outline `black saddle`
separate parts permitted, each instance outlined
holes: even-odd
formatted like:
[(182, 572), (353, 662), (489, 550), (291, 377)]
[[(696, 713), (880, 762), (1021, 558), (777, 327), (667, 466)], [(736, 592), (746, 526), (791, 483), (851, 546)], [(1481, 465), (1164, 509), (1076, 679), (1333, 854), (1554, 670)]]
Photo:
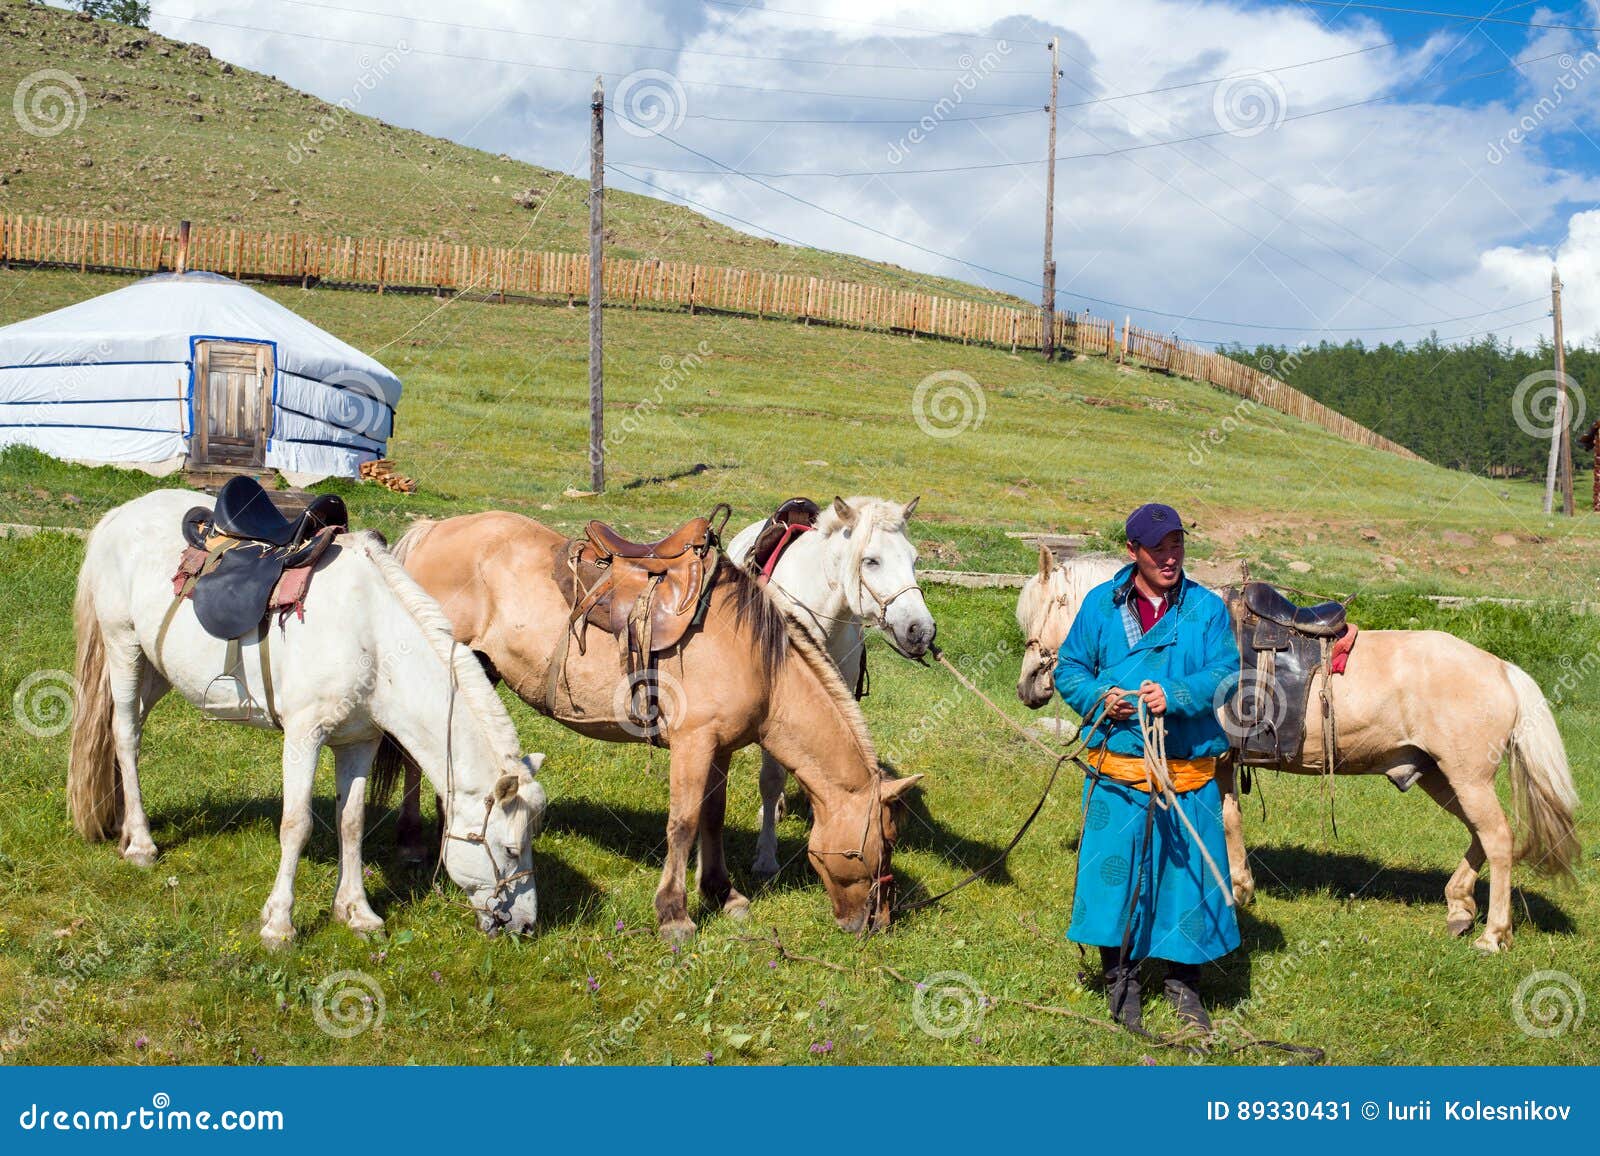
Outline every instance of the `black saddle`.
[(765, 572), (774, 552), (792, 543), (794, 535), (790, 531), (791, 526), (814, 527), (821, 511), (817, 503), (806, 497), (795, 497), (784, 501), (764, 523), (758, 532), (745, 563), (746, 567), (753, 573), (759, 575)]
[(1301, 608), (1268, 583), (1252, 582), (1224, 588), (1222, 593), (1230, 612), (1241, 657), (1239, 684), (1223, 705), (1222, 720), (1239, 763), (1250, 765), (1282, 765), (1299, 757), (1304, 743), (1310, 689), (1316, 673), (1325, 669), (1332, 643), (1347, 629), (1344, 605), (1333, 601)]
[[(284, 517), (256, 480), (242, 475), (231, 480), (221, 489), (215, 509), (194, 506), (183, 518), (183, 534), (188, 545), (208, 553), (208, 560), (193, 584), (192, 597), (197, 618), (204, 629), (214, 637), (233, 641), (254, 630), (266, 617), (276, 586), (285, 571), (316, 565), (336, 534), (349, 526), (345, 502), (336, 495), (319, 495), (296, 520)], [(244, 540), (222, 549), (215, 549), (215, 536)]]
[(1304, 607), (1295, 604), (1274, 587), (1265, 582), (1252, 582), (1244, 584), (1243, 591), (1246, 605), (1256, 616), (1314, 637), (1336, 637), (1343, 632), (1346, 622), (1345, 606), (1338, 602), (1326, 602)]
[(284, 516), (272, 502), (266, 490), (252, 477), (241, 475), (229, 480), (219, 492), (211, 518), (211, 532), (277, 547), (296, 547), (313, 537), (320, 530), (329, 526), (348, 526), (348, 513), (343, 499), (336, 495), (317, 495), (297, 518), (291, 519)]

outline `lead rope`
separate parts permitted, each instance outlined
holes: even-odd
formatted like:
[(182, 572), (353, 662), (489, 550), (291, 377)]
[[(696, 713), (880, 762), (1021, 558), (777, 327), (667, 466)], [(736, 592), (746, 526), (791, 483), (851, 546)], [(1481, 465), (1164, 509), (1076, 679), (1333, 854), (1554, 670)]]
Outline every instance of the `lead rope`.
[(1143, 744), (1145, 768), (1153, 800), (1159, 785), (1161, 797), (1160, 804), (1164, 809), (1176, 814), (1197, 848), (1205, 864), (1218, 885), (1228, 907), (1236, 906), (1231, 887), (1183, 809), (1178, 806), (1166, 754), (1166, 731), (1164, 717), (1152, 714), (1142, 699), (1138, 703), (1138, 717)]

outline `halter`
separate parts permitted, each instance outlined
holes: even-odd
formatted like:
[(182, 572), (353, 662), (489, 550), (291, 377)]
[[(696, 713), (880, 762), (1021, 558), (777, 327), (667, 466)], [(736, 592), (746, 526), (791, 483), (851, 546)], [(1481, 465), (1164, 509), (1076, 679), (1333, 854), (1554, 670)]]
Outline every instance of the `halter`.
[[(1037, 634), (1030, 633), (1026, 639), (1024, 651), (1037, 650), (1041, 657), (1040, 673), (1050, 673), (1058, 663), (1059, 648), (1053, 651), (1046, 647)], [(1044, 613), (1037, 616), (1041, 620), (1048, 619), (1050, 609), (1058, 607), (1065, 608), (1069, 601), (1068, 596), (1058, 593), (1053, 595), (1046, 605)]]
[(878, 818), (883, 847), (879, 868), (870, 885), (866, 903), (866, 912), (861, 932), (863, 936), (871, 934), (874, 920), (881, 906), (887, 903), (892, 913), (895, 878), (890, 866), (895, 843), (882, 828), (882, 772), (875, 779), (873, 797), (864, 825), (858, 849), (836, 850), (807, 848), (808, 857), (836, 856), (851, 860), (864, 861), (866, 844), (870, 834), (874, 815)]
[[(453, 659), (456, 643), (451, 641), (450, 694), (447, 706), (446, 737), (446, 765), (447, 777), (444, 819), (441, 823), (440, 851), (435, 866), (433, 882), (436, 886), (439, 872), (444, 869), (446, 845), (451, 839), (482, 847), (489, 860), (495, 881), (490, 900), (496, 900), (515, 883), (533, 876), (534, 871), (530, 869), (503, 875), (497, 859), (487, 842), (487, 829), (496, 799), (491, 791), (486, 799), (484, 816), (479, 831), (457, 836), (451, 829), (450, 819), (455, 810), (453, 747), (453, 723), (455, 694), (457, 683)], [(469, 900), (468, 904), (476, 911), (493, 919), (497, 927), (509, 922), (509, 917), (498, 910)]]

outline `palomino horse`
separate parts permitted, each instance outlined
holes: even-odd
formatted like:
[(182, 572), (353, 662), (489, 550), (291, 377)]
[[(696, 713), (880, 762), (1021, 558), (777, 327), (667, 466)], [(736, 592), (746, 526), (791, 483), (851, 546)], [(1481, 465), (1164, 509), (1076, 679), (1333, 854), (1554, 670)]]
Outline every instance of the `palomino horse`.
[[(893, 648), (912, 659), (925, 654), (935, 638), (936, 626), (915, 578), (916, 549), (907, 535), (907, 524), (920, 499), (902, 505), (884, 499), (858, 496), (847, 500), (836, 497), (818, 518), (815, 530), (800, 534), (780, 556), (767, 584), (779, 605), (828, 653), (848, 687), (858, 687), (865, 660), (865, 629), (870, 626), (881, 628)], [(753, 870), (758, 876), (777, 874), (777, 831), (788, 771), (771, 754), (763, 752), (760, 783), (762, 801), (761, 828)], [(739, 532), (727, 546), (728, 558), (742, 566), (764, 522), (757, 522)]]
[[(1511, 864), (1523, 860), (1544, 874), (1570, 874), (1581, 850), (1573, 828), (1577, 793), (1554, 717), (1540, 688), (1524, 671), (1444, 631), (1362, 630), (1343, 674), (1333, 676), (1331, 700), (1337, 732), (1336, 774), (1389, 774), (1401, 780), (1414, 770), (1426, 792), (1467, 827), (1472, 842), (1445, 887), (1448, 929), (1458, 937), (1472, 928), (1477, 912), (1473, 889), (1484, 861), (1490, 864), (1490, 898), (1485, 930), (1474, 945), (1490, 952), (1511, 946)], [(1038, 573), (1030, 577), (1019, 598), (1017, 617), (1029, 642), (1017, 690), (1022, 702), (1035, 709), (1052, 699), (1055, 659), (1086, 592), (1105, 578), (1107, 560), (1070, 560), (1058, 569), (1047, 551), (1041, 549)], [(1255, 891), (1243, 840), (1240, 809), (1231, 758), (1217, 763), (1232, 880), (1237, 901), (1246, 903)], [(1301, 753), (1285, 770), (1314, 775), (1325, 774), (1320, 710), (1308, 710)], [(1509, 755), (1515, 812), (1523, 837), (1517, 847), (1494, 785), (1500, 762)], [(1310, 688), (1309, 702), (1320, 702), (1320, 677)]]
[[(312, 827), (312, 783), (322, 745), (334, 751), (340, 831), (340, 864), (333, 916), (359, 932), (382, 928), (364, 890), (360, 849), (366, 777), (381, 738), (390, 735), (419, 762), (446, 803), (444, 868), (471, 898), (482, 931), (530, 931), (537, 915), (530, 846), (546, 808), (543, 788), (533, 777), (543, 756), (521, 757), (510, 717), (470, 651), (455, 645), (441, 611), (372, 534), (354, 533), (337, 538), (320, 564), (302, 622), (287, 621), (269, 647), (275, 714), (284, 733), (281, 859), (274, 887), (263, 909), (261, 935), (271, 945), (292, 940), (293, 885), (297, 863)], [(201, 709), (218, 705), (214, 690), (229, 644), (206, 633), (186, 603), (157, 644), (174, 593), (171, 577), (185, 544), (179, 521), (203, 494), (160, 490), (108, 512), (89, 537), (75, 603), (78, 703), (74, 719), (68, 789), (74, 825), (90, 841), (120, 833), (123, 858), (139, 866), (151, 866), (157, 854), (142, 801), (137, 758), (143, 727), (153, 705), (172, 689)], [(254, 703), (266, 700), (254, 655), (240, 664), (239, 675)], [(272, 727), (265, 711), (250, 711), (250, 725)]]
[[(705, 901), (738, 919), (748, 914), (748, 900), (734, 888), (726, 866), (722, 839), (729, 763), (733, 752), (755, 741), (793, 772), (810, 797), (815, 816), (808, 856), (828, 891), (837, 923), (847, 931), (886, 927), (890, 919), (890, 858), (895, 835), (893, 803), (921, 777), (884, 777), (859, 709), (828, 657), (788, 621), (753, 579), (731, 564), (718, 566), (703, 625), (659, 655), (660, 711), (659, 741), (671, 749), (667, 851), (655, 902), (660, 928), (669, 937), (686, 936), (696, 928), (687, 911), (686, 874), (690, 848), (699, 837), (698, 888)], [(440, 601), (459, 641), (468, 646), (528, 704), (549, 715), (545, 682), (571, 611), (555, 575), (566, 563), (568, 539), (535, 521), (504, 511), (433, 521), (419, 520), (394, 550), (417, 581)], [(584, 624), (584, 646), (569, 646), (554, 718), (579, 734), (614, 742), (647, 742), (651, 734), (626, 717), (631, 688), (617, 638)]]

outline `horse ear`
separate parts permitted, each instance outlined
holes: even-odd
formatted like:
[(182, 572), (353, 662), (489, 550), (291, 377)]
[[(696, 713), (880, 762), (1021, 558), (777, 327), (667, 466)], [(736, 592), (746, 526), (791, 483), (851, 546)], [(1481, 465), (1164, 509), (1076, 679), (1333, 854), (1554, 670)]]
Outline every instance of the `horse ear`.
[(857, 512), (842, 498), (835, 495), (832, 505), (833, 511), (845, 526), (853, 526), (857, 518)]
[(920, 494), (911, 500), (904, 508), (903, 512), (903, 516), (907, 521), (912, 517), (920, 500)]
[(494, 799), (503, 807), (509, 805), (517, 796), (521, 781), (519, 776), (515, 774), (506, 774), (497, 781), (494, 788)]
[(1048, 579), (1055, 567), (1054, 555), (1045, 545), (1039, 545), (1039, 567), (1038, 574), (1041, 579)]
[(884, 781), (881, 787), (881, 797), (885, 803), (894, 801), (912, 789), (924, 777), (921, 773), (905, 777)]

